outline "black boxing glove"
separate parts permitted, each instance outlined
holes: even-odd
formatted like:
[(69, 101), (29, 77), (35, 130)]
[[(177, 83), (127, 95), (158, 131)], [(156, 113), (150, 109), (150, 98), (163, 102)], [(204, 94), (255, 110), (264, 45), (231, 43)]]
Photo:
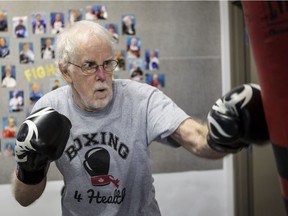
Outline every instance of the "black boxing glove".
[(113, 183), (115, 187), (119, 188), (119, 180), (114, 178), (112, 175), (109, 175), (110, 160), (110, 156), (108, 151), (105, 149), (101, 147), (97, 147), (90, 149), (85, 155), (85, 160), (83, 163), (84, 167), (91, 177), (91, 181), (92, 185), (97, 186), (104, 186)]
[(64, 150), (70, 134), (71, 122), (67, 117), (59, 113), (50, 107), (47, 107), (37, 110), (27, 117), (20, 127), (16, 137), (15, 158), (16, 158), (17, 166), (16, 175), (19, 180), (26, 184), (38, 184), (43, 180), (47, 173), (50, 163), (51, 162), (57, 160), (62, 154)]
[(209, 132), (207, 138), (208, 145), (216, 151), (223, 153), (235, 153), (239, 151), (244, 147), (248, 147), (250, 143), (263, 144), (269, 142), (269, 135), (262, 102), (260, 86), (256, 84), (244, 84), (233, 89), (221, 98), (216, 101), (207, 117)]

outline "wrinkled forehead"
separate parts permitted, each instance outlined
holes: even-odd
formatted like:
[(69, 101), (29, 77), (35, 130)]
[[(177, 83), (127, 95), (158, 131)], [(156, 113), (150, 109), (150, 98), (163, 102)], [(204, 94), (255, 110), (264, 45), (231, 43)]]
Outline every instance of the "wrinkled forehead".
[[(94, 29), (92, 30), (84, 26), (85, 27), (78, 28), (77, 32), (71, 32), (71, 43), (73, 44), (75, 57), (79, 55), (81, 55), (85, 53), (94, 52), (95, 54), (96, 55), (105, 52), (110, 52), (112, 56), (112, 47), (110, 39), (107, 35), (108, 34), (101, 29), (97, 30)], [(78, 33), (81, 32), (81, 34)]]
[(73, 29), (72, 30), (71, 35), (73, 35), (72, 40), (74, 39), (74, 44), (75, 44), (77, 48), (81, 49), (82, 48), (87, 48), (93, 46), (93, 47), (106, 46), (111, 46), (110, 43), (110, 39), (105, 29), (99, 28), (89, 28), (89, 26), (79, 26), (79, 28)]

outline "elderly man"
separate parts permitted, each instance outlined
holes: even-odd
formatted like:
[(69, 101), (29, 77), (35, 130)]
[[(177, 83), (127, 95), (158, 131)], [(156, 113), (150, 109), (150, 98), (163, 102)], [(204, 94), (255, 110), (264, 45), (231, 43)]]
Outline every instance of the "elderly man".
[[(207, 126), (196, 121), (179, 108), (174, 102), (157, 88), (134, 81), (121, 79), (112, 80), (113, 72), (118, 63), (114, 58), (111, 34), (98, 24), (90, 21), (79, 21), (58, 36), (56, 44), (56, 56), (61, 74), (68, 84), (44, 95), (36, 104), (33, 112), (22, 125), (17, 135), (16, 150), (17, 167), (13, 181), (16, 200), (26, 207), (39, 198), (45, 188), (47, 171), (51, 161), (55, 161), (64, 178), (65, 187), (63, 191), (62, 204), (62, 211), (64, 216), (78, 215), (85, 216), (97, 215), (122, 216), (147, 215), (160, 216), (160, 211), (155, 196), (151, 171), (149, 145), (155, 140), (159, 141), (168, 146), (181, 146), (196, 155), (209, 158), (220, 158), (230, 152), (236, 152), (242, 149), (257, 133), (242, 133), (244, 128), (249, 130), (252, 122), (256, 120), (257, 124), (265, 121), (264, 116), (254, 119), (251, 101), (256, 101), (257, 113), (261, 113), (261, 100), (254, 100), (259, 98), (259, 89), (252, 85), (246, 85), (233, 92), (233, 102), (235, 109), (228, 112), (227, 101), (230, 97), (218, 101), (209, 115), (210, 133)], [(249, 113), (248, 117), (241, 119), (234, 113), (240, 114), (244, 112)], [(242, 95), (250, 95), (242, 106)]]

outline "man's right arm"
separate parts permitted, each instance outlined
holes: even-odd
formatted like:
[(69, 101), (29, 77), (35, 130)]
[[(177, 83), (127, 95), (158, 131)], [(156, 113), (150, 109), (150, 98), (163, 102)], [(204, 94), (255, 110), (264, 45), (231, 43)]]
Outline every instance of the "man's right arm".
[(12, 179), (12, 183), (13, 191), (15, 198), (19, 204), (25, 207), (28, 206), (38, 199), (42, 194), (45, 188), (46, 184), (46, 177), (39, 183), (35, 185), (29, 185), (24, 183), (19, 180), (18, 179), (15, 173), (13, 173)]
[(64, 150), (70, 134), (71, 123), (68, 118), (49, 107), (42, 108), (30, 114), (22, 124), (17, 134), (16, 139), (15, 155), (17, 166), (12, 180), (15, 198), (22, 206), (28, 206), (40, 197), (45, 188), (47, 179), (46, 176), (51, 162), (60, 158)]

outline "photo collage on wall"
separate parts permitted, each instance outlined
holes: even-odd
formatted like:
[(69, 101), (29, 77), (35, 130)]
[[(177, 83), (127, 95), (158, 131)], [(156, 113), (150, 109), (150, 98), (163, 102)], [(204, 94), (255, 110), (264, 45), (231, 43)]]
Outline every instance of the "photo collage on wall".
[[(0, 58), (1, 82), (0, 91), (8, 95), (9, 101), (7, 101), (8, 113), (2, 113), (2, 132), (0, 138), (2, 137), (1, 150), (4, 155), (9, 155), (10, 150), (14, 155), (15, 141), (15, 131), (17, 131), (17, 124), (23, 120), (17, 118), (17, 113), (22, 113), (26, 116), (30, 113), (33, 106), (47, 91), (43, 90), (40, 83), (36, 80), (28, 81), (19, 79), (18, 73), (24, 73), (18, 70), (21, 65), (33, 65), (37, 63), (43, 63), (55, 60), (54, 46), (55, 42), (55, 36), (60, 33), (66, 28), (81, 20), (88, 20), (98, 22), (104, 26), (111, 34), (116, 44), (115, 59), (119, 62), (114, 74), (114, 78), (117, 79), (121, 73), (130, 79), (148, 84), (158, 88), (165, 88), (165, 74), (159, 71), (159, 50), (156, 48), (150, 48), (142, 47), (142, 36), (137, 34), (136, 15), (124, 14), (118, 18), (118, 23), (108, 21), (111, 15), (106, 5), (87, 5), (82, 8), (72, 8), (66, 11), (45, 11), (44, 9), (24, 15), (11, 17), (8, 10), (0, 9)], [(49, 92), (66, 84), (63, 80), (55, 76), (45, 81), (49, 83)], [(17, 88), (18, 83), (27, 82), (27, 88), (29, 92)], [(11, 52), (11, 43), (16, 44), (17, 48), (16, 53)], [(12, 64), (8, 63), (12, 58), (17, 60)], [(120, 41), (124, 42), (125, 48), (119, 45)], [(35, 44), (35, 38), (40, 41)]]

